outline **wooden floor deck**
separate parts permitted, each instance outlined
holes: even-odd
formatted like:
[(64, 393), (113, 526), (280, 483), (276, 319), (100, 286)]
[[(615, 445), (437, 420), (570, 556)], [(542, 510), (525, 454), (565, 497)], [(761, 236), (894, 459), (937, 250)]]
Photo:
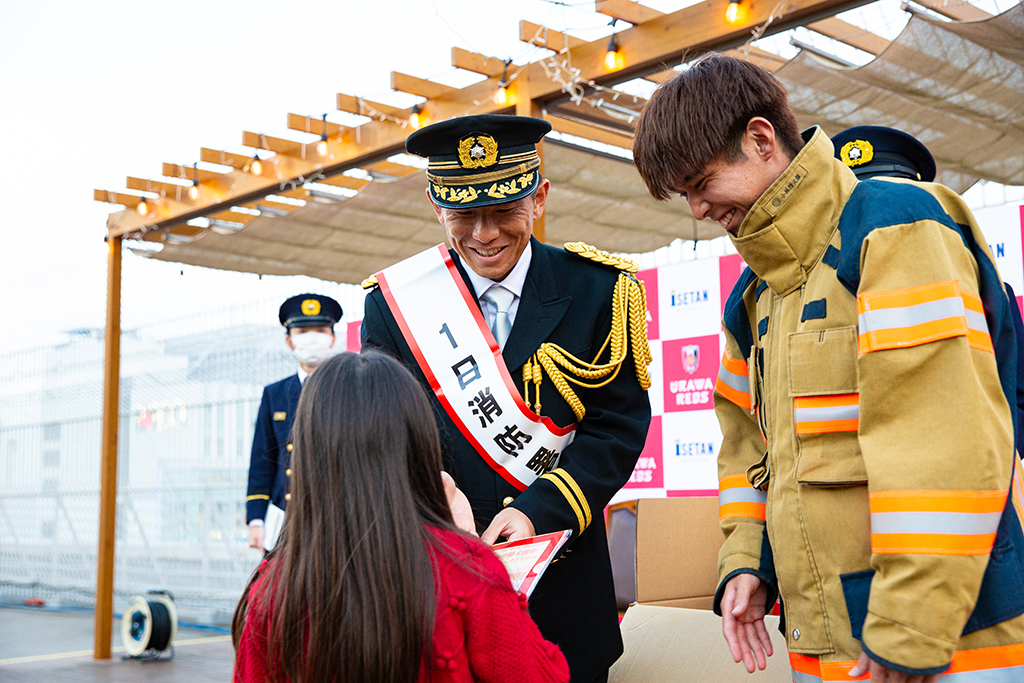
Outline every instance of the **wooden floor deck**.
[(0, 608), (0, 681), (90, 683), (116, 683), (142, 681), (149, 683), (205, 683), (209, 681), (226, 682), (231, 680), (233, 653), (230, 637), (216, 632), (179, 627), (175, 643), (175, 658), (169, 661), (144, 662), (122, 659), (123, 650), (120, 646), (120, 621), (115, 619), (113, 636), (114, 654), (110, 660), (93, 660), (93, 615), (89, 613), (41, 611), (16, 608)]

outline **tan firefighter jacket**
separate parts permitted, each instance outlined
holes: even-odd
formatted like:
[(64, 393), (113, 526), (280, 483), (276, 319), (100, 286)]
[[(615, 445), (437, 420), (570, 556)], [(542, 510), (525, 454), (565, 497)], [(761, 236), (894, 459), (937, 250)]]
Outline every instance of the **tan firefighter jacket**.
[[(823, 680), (841, 680), (863, 648), (875, 659), (905, 672), (925, 675), (947, 670), (955, 652), (971, 648), (1008, 646), (1023, 639), (1024, 585), (1024, 550), (1019, 513), (1007, 500), (1015, 465), (1013, 420), (1007, 397), (1015, 393), (1016, 355), (1007, 299), (988, 248), (969, 210), (953, 192), (939, 185), (880, 180), (860, 182), (834, 155), (830, 140), (816, 128), (804, 148), (749, 212), (733, 243), (749, 266), (731, 294), (724, 313), (726, 345), (716, 389), (715, 405), (724, 435), (719, 461), (721, 524), (727, 538), (720, 554), (717, 612), (726, 581), (739, 572), (754, 573), (779, 593), (789, 651), (821, 662)], [(1024, 647), (1014, 654), (1024, 666)]]

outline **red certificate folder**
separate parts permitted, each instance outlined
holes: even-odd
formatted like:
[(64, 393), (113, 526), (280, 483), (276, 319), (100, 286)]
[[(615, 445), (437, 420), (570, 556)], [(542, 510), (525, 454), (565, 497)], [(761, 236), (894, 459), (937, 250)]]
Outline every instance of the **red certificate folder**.
[(492, 549), (503, 563), (508, 571), (515, 590), (529, 597), (545, 570), (571, 535), (570, 529), (516, 540), (494, 545)]

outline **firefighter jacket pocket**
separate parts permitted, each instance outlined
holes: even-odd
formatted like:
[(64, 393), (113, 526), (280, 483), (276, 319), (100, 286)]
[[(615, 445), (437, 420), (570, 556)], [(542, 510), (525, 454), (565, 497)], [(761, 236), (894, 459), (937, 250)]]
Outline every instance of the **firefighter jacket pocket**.
[(867, 481), (867, 475), (858, 443), (859, 401), (856, 364), (857, 354), (857, 326), (788, 334), (789, 394), (792, 401), (793, 423), (798, 452), (796, 458), (796, 478), (799, 483), (828, 486), (857, 485)]

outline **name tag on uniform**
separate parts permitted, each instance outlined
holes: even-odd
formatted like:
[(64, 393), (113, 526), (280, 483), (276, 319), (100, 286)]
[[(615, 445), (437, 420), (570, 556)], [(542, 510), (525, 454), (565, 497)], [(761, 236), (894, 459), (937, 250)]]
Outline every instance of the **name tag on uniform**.
[(273, 421), (282, 421), (286, 420), (287, 414), (286, 412), (281, 411), (273, 413)]

